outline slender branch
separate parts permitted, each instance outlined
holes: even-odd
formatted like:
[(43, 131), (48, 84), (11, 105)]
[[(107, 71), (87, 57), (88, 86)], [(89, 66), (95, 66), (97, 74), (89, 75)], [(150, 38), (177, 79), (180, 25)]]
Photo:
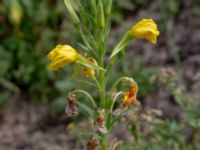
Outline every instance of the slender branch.
[(124, 93), (122, 92), (118, 92), (115, 96), (112, 103), (110, 110), (111, 114), (112, 113), (114, 105), (118, 97)]
[(94, 100), (91, 95), (87, 92), (82, 90), (76, 90), (72, 92), (70, 92), (74, 94), (77, 93), (81, 93), (86, 95), (89, 99), (95, 108), (97, 108), (97, 106)]
[(116, 81), (115, 82), (112, 87), (111, 90), (112, 92), (113, 88), (114, 90), (117, 85), (118, 84), (122, 81), (125, 80), (123, 81), (128, 81), (132, 83), (135, 81), (131, 78), (129, 77), (124, 76), (126, 77), (122, 77), (120, 78)]

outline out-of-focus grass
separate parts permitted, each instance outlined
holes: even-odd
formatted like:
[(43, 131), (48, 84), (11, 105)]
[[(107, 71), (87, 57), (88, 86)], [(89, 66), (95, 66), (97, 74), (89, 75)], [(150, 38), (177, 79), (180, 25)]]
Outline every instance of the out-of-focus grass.
[[(60, 1), (54, 2), (50, 0), (46, 1), (34, 0), (36, 1), (28, 0), (4, 0), (0, 2), (0, 39), (1, 43), (0, 48), (0, 60), (1, 64), (0, 81), (1, 86), (0, 91), (1, 96), (5, 99), (1, 101), (1, 105), (7, 104), (6, 99), (9, 101), (14, 92), (16, 94), (21, 94), (25, 95), (27, 100), (31, 100), (39, 102), (46, 102), (56, 96), (60, 90), (55, 87), (56, 83), (55, 79), (61, 80), (66, 77), (66, 73), (62, 72), (56, 77), (53, 72), (49, 71), (47, 67), (48, 61), (47, 63), (46, 55), (54, 46), (57, 43), (61, 43), (72, 42), (76, 41), (76, 34), (73, 30), (68, 30), (71, 25), (66, 14), (67, 14), (62, 2)], [(71, 31), (74, 38), (69, 38), (69, 33), (71, 36)]]
[[(69, 20), (64, 6), (63, 1), (55, 1), (49, 0), (45, 1), (37, 0), (2, 0), (0, 3), (0, 83), (0, 106), (4, 106), (9, 105), (14, 95), (25, 95), (26, 99), (41, 102), (47, 102), (55, 99), (49, 112), (53, 115), (64, 111), (67, 92), (71, 91), (77, 83), (81, 87), (86, 85), (77, 81), (72, 81), (72, 67), (55, 74), (47, 69), (48, 62), (45, 55), (58, 43), (70, 43), (77, 46), (80, 39)], [(137, 149), (160, 149), (161, 146), (167, 149), (195, 149), (199, 148), (197, 141), (200, 138), (199, 135), (200, 114), (198, 110), (198, 106), (193, 101), (187, 102), (187, 91), (177, 91), (177, 87), (170, 91), (172, 96), (178, 104), (185, 117), (181, 120), (175, 120), (174, 118), (162, 119), (156, 116), (149, 116), (153, 117), (151, 121), (145, 120), (141, 122), (141, 114), (136, 112), (133, 116), (138, 116), (131, 128), (131, 132), (136, 142), (126, 144), (125, 149), (131, 149), (133, 145)], [(107, 80), (110, 86), (119, 76), (127, 75), (133, 77), (137, 82), (139, 86), (139, 99), (142, 99), (160, 88), (160, 85), (151, 83), (150, 78), (157, 73), (155, 66), (147, 67), (140, 63), (137, 68), (132, 68), (132, 65), (127, 65), (127, 59), (119, 59), (120, 63), (116, 67), (117, 69), (112, 71), (112, 79)], [(158, 10), (161, 15), (162, 20), (160, 25), (162, 34), (169, 38), (170, 50), (175, 51), (173, 56), (175, 60), (177, 68), (181, 67), (179, 63), (179, 57), (176, 51), (177, 50), (176, 43), (173, 43), (173, 34), (168, 30), (167, 25), (169, 20), (174, 18), (180, 12), (181, 6), (179, 1), (170, 0), (162, 6), (163, 0), (157, 0)], [(119, 23), (123, 24), (126, 17), (125, 12), (136, 12), (140, 7), (145, 8), (150, 2), (146, 0), (123, 0), (115, 0), (113, 7), (113, 14), (112, 18), (114, 25)], [(195, 15), (199, 15), (199, 0), (191, 1), (197, 5), (192, 12)], [(17, 9), (20, 13), (17, 23), (11, 13), (13, 9)], [(87, 89), (95, 96), (97, 94), (91, 86)], [(98, 99), (97, 95), (95, 99)]]

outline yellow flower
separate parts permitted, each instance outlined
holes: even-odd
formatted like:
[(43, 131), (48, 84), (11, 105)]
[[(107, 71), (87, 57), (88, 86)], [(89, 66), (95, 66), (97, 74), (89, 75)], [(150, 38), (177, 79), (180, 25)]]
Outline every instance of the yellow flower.
[(71, 47), (72, 46), (66, 45), (57, 45), (47, 56), (51, 61), (50, 65), (49, 63), (49, 68), (53, 70), (58, 70), (56, 69), (61, 68), (63, 67), (67, 64), (68, 64), (77, 60), (79, 56), (76, 50)]
[(124, 95), (123, 102), (124, 106), (133, 105), (134, 107), (137, 103), (137, 99), (136, 98), (138, 90), (138, 87), (136, 83), (135, 83), (130, 87), (129, 91), (124, 93)]
[(154, 44), (158, 43), (157, 42), (157, 37), (158, 37), (160, 32), (158, 31), (156, 23), (151, 19), (143, 19), (137, 23), (132, 27), (130, 31), (129, 31), (131, 35), (135, 38), (143, 38), (150, 41)]

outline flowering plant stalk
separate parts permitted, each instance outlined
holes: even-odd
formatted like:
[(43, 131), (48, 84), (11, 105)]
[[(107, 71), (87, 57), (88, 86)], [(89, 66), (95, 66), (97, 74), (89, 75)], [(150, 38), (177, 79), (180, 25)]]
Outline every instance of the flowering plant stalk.
[[(117, 54), (125, 48), (128, 44), (136, 38), (142, 38), (150, 41), (155, 44), (156, 44), (159, 33), (157, 26), (152, 19), (143, 19), (127, 31), (122, 39), (115, 47), (109, 57), (106, 57), (108, 48), (106, 42), (108, 39), (111, 26), (110, 16), (113, 0), (76, 0), (76, 6), (73, 0), (64, 0), (67, 9), (75, 28), (78, 30), (83, 42), (79, 43), (78, 42), (79, 48), (75, 50), (72, 46), (66, 45), (57, 45), (48, 55), (48, 57), (51, 61), (49, 68), (53, 70), (59, 69), (70, 63), (75, 63), (75, 74), (78, 74), (80, 69), (82, 70), (82, 75), (86, 81), (92, 85), (94, 85), (99, 93), (99, 100), (94, 100), (90, 94), (82, 89), (80, 89), (73, 91), (68, 94), (66, 112), (68, 116), (73, 116), (77, 114), (78, 108), (80, 108), (88, 112), (93, 119), (94, 123), (93, 126), (94, 128), (93, 133), (94, 137), (91, 138), (87, 145), (87, 150), (95, 150), (98, 145), (101, 150), (108, 150), (108, 144), (107, 137), (114, 123), (122, 117), (129, 107), (136, 106), (138, 102), (137, 98), (138, 86), (134, 79), (127, 77), (121, 77), (114, 83), (112, 87), (107, 87), (107, 82), (110, 78), (109, 73), (111, 67), (113, 67)], [(91, 107), (78, 100), (75, 96), (80, 93), (86, 95), (91, 103)], [(115, 87), (126, 82), (126, 88), (119, 90)], [(121, 101), (119, 108), (114, 108), (116, 101)], [(96, 145), (96, 140), (93, 139), (96, 138), (101, 143)]]

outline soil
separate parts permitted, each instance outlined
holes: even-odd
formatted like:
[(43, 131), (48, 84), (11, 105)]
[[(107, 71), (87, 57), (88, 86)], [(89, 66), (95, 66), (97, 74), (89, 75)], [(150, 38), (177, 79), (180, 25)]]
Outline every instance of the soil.
[[(158, 68), (165, 67), (173, 67), (174, 69), (176, 63), (173, 51), (177, 51), (180, 58), (180, 62), (181, 66), (180, 71), (183, 75), (184, 80), (184, 84), (186, 84), (186, 90), (198, 100), (200, 100), (199, 87), (195, 88), (193, 85), (199, 80), (196, 77), (200, 70), (200, 21), (199, 16), (192, 15), (192, 10), (195, 6), (191, 1), (183, 0), (181, 3), (181, 8), (179, 12), (176, 16), (171, 17), (167, 24), (167, 35), (162, 33), (159, 38), (158, 45), (154, 46), (148, 42), (141, 40), (134, 41), (129, 48), (129, 57), (134, 54), (134, 57), (138, 63), (143, 63), (147, 66), (153, 66)], [(74, 149), (75, 138), (68, 135), (68, 131), (66, 127), (68, 120), (49, 117), (48, 112), (49, 106), (45, 105), (33, 104), (28, 103), (18, 97), (13, 97), (12, 104), (8, 109), (0, 109), (0, 150), (63, 150)], [(180, 111), (177, 105), (171, 97), (170, 93), (169, 94), (162, 90), (151, 94), (144, 98), (144, 104), (146, 108), (152, 107), (162, 109), (164, 113), (167, 117), (174, 117), (176, 118)], [(157, 21), (162, 21), (162, 17), (158, 11), (158, 5), (153, 1), (147, 8), (140, 9), (135, 15), (137, 17), (127, 17), (129, 24), (133, 24), (142, 18), (152, 18)], [(130, 53), (132, 49), (134, 49), (134, 53)], [(121, 30), (120, 28), (115, 30)]]
[(0, 137), (0, 149), (3, 150), (63, 150), (74, 149), (70, 143), (74, 143), (74, 137), (70, 137), (67, 133), (68, 132), (66, 126), (68, 122), (63, 122), (55, 117), (49, 117), (48, 112), (48, 106), (46, 105), (32, 104), (22, 101), (18, 97), (14, 97), (12, 106), (7, 109), (1, 110), (0, 114), (0, 130), (1, 128)]

